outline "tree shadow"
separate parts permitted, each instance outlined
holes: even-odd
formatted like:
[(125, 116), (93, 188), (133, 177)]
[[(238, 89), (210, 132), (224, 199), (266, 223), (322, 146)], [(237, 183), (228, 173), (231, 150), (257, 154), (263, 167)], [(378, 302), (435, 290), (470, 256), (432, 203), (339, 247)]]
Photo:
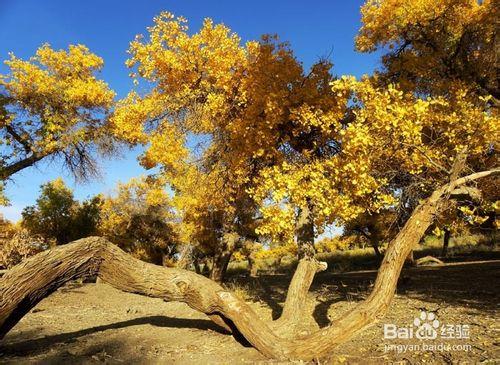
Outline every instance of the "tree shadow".
[(319, 303), (314, 307), (312, 314), (313, 317), (320, 328), (327, 327), (330, 323), (330, 319), (328, 315), (329, 308), (333, 305), (340, 302), (358, 302), (364, 300), (366, 297), (368, 290), (372, 283), (372, 279), (362, 278), (355, 278), (351, 279), (339, 278), (331, 278), (327, 279), (320, 276), (318, 280), (314, 282), (311, 291), (315, 294), (316, 299)]
[(272, 319), (275, 320), (279, 318), (282, 314), (283, 308), (281, 304), (278, 304), (284, 302), (286, 298), (286, 291), (288, 287), (291, 276), (290, 278), (283, 276), (281, 279), (283, 280), (274, 280), (270, 286), (269, 284), (270, 280), (264, 276), (259, 277), (254, 279), (257, 284), (258, 291), (259, 289), (258, 298), (267, 304), (267, 305), (271, 310)]
[[(500, 288), (496, 284), (500, 276), (500, 260), (494, 261), (472, 262), (463, 262), (445, 266), (410, 267), (403, 270), (399, 279), (397, 289), (397, 294), (410, 299), (416, 299), (442, 306), (455, 306), (466, 307), (473, 311), (496, 313), (500, 299)], [(357, 302), (363, 300), (371, 291), (377, 273), (376, 269), (364, 271), (345, 273), (322, 273), (317, 275), (311, 289), (316, 295), (320, 303), (314, 309), (313, 316), (320, 327), (329, 326), (328, 309), (337, 302), (346, 301)]]
[(417, 268), (410, 268), (405, 270), (403, 278), (398, 286), (398, 294), (413, 298), (422, 300), (440, 305), (450, 305), (467, 307), (478, 311), (496, 313), (500, 297), (500, 289), (497, 284), (500, 277), (500, 261), (469, 262), (464, 262), (442, 267), (436, 266)]
[[(126, 328), (126, 327), (149, 324), (157, 327), (180, 328), (187, 328), (205, 330), (209, 330), (223, 334), (229, 334), (225, 330), (209, 320), (197, 319), (190, 319), (160, 316), (149, 316), (103, 325), (97, 326), (72, 332), (57, 334), (29, 340), (19, 341), (15, 341), (16, 336), (9, 336), (5, 338), (9, 343), (0, 344), (0, 353), (4, 356), (19, 356), (34, 355), (42, 353), (52, 346), (59, 343), (70, 343), (75, 342), (78, 338), (98, 332), (114, 329)], [(23, 333), (24, 338), (27, 333)]]
[(127, 345), (123, 341), (106, 339), (106, 340), (91, 344), (79, 344), (77, 349), (72, 350), (68, 350), (66, 346), (58, 347), (53, 346), (34, 353), (29, 352), (29, 360), (23, 357), (22, 353), (9, 354), (1, 353), (1, 363), (8, 365), (17, 365), (21, 363), (39, 364), (64, 365), (68, 364), (75, 365), (83, 365), (91, 363), (121, 364), (126, 363), (137, 364), (144, 363), (144, 357), (140, 354), (135, 354), (127, 353)]
[(233, 275), (229, 283), (245, 289), (247, 295), (254, 301), (259, 301), (265, 303), (271, 310), (272, 319), (275, 320), (280, 317), (283, 310), (282, 304), (285, 300), (288, 286), (291, 280), (291, 274), (276, 274), (272, 275), (266, 274), (261, 274), (256, 277), (251, 277), (248, 275)]

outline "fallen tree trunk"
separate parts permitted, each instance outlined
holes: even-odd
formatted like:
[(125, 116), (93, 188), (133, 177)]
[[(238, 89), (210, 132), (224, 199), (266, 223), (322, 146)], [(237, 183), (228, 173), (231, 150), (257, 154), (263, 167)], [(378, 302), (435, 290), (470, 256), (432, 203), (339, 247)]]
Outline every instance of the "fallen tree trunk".
[(156, 266), (137, 260), (103, 238), (91, 237), (38, 254), (9, 270), (0, 280), (0, 337), (4, 336), (31, 308), (62, 285), (73, 279), (97, 275), (104, 281), (120, 290), (163, 299), (167, 301), (180, 301), (203, 313), (228, 330), (237, 331), (257, 349), (266, 356), (279, 359), (301, 359), (308, 360), (330, 354), (336, 345), (347, 340), (362, 329), (373, 324), (385, 314), (395, 292), (397, 281), (406, 257), (420, 240), (438, 212), (439, 206), (452, 189), (467, 182), (499, 172), (495, 170), (473, 174), (454, 181), (437, 190), (427, 199), (418, 206), (401, 231), (389, 245), (382, 263), (372, 292), (367, 299), (327, 327), (309, 335), (290, 339), (280, 336), (244, 302), (212, 280), (186, 270)]
[(416, 260), (416, 266), (419, 266), (424, 265), (428, 263), (433, 263), (436, 265), (443, 266), (444, 264), (444, 262), (432, 256), (428, 256), (430, 255), (423, 257)]

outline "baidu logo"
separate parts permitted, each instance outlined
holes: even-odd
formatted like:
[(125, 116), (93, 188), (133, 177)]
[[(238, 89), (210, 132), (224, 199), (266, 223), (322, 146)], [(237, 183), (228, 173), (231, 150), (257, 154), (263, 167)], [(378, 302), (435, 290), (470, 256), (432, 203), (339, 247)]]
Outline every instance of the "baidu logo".
[(412, 324), (408, 326), (402, 326), (400, 327), (395, 324), (384, 324), (384, 339), (406, 339), (433, 340), (438, 338), (449, 339), (462, 339), (469, 338), (469, 325), (461, 325), (441, 324), (434, 312), (421, 311), (419, 315), (414, 319)]
[(438, 331), (440, 324), (439, 320), (436, 317), (435, 313), (431, 312), (422, 311), (419, 317), (416, 317), (413, 322), (416, 327), (415, 334), (416, 339), (436, 339), (438, 336)]

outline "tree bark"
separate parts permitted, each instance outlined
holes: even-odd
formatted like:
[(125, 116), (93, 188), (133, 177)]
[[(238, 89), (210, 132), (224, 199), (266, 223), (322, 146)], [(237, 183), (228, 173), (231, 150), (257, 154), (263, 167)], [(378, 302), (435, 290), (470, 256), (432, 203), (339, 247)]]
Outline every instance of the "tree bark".
[(211, 279), (221, 284), (224, 281), (227, 270), (228, 265), (230, 261), (232, 254), (237, 250), (235, 249), (240, 248), (243, 241), (243, 239), (240, 235), (235, 232), (229, 231), (220, 236), (219, 243), (212, 260), (212, 265), (209, 276)]
[(249, 253), (247, 261), (248, 261), (248, 265), (249, 273), (250, 277), (257, 277), (258, 271), (255, 258), (253, 257), (253, 253)]
[(180, 269), (185, 269), (194, 261), (193, 258), (193, 247), (190, 245), (185, 244), (182, 248), (179, 255), (179, 258), (176, 264), (176, 267)]
[(432, 256), (426, 256), (416, 260), (416, 266), (418, 266), (426, 264), (430, 262), (440, 266), (444, 265), (444, 263), (440, 260)]
[(413, 266), (415, 265), (414, 252), (412, 248), (405, 259), (405, 263), (408, 265)]
[(297, 221), (297, 226), (296, 228), (297, 234), (298, 256), (299, 260), (304, 259), (313, 259), (316, 253), (314, 245), (314, 219), (311, 206), (309, 203), (308, 206), (300, 210)]
[(212, 280), (189, 271), (152, 265), (133, 258), (114, 245), (99, 237), (84, 239), (40, 253), (9, 270), (0, 280), (0, 337), (4, 336), (29, 310), (45, 297), (70, 280), (97, 275), (104, 281), (120, 290), (163, 299), (167, 301), (180, 301), (203, 313), (228, 330), (237, 331), (257, 349), (266, 356), (278, 359), (296, 359), (309, 360), (331, 354), (335, 346), (347, 340), (364, 328), (373, 324), (385, 314), (394, 295), (398, 279), (406, 257), (420, 240), (434, 219), (442, 202), (454, 187), (500, 171), (494, 170), (474, 174), (456, 180), (437, 190), (417, 207), (400, 232), (389, 244), (371, 293), (368, 298), (342, 317), (332, 321), (331, 325), (306, 336), (288, 338), (279, 335), (244, 302)]
[[(372, 247), (373, 247), (375, 255), (378, 260), (382, 260), (382, 254), (380, 251), (379, 246), (380, 236), (377, 231), (376, 233), (376, 228), (372, 226), (371, 226), (369, 232), (366, 232), (362, 229), (357, 229), (356, 231), (367, 239)], [(364, 244), (363, 247), (361, 248), (364, 248)]]
[(195, 271), (197, 274), (201, 274), (202, 272), (199, 262), (199, 258), (197, 257), (195, 257), (193, 263)]
[(224, 281), (227, 269), (229, 263), (233, 252), (228, 250), (223, 251), (218, 253), (213, 257), (212, 266), (209, 277), (213, 280), (218, 283), (222, 283)]

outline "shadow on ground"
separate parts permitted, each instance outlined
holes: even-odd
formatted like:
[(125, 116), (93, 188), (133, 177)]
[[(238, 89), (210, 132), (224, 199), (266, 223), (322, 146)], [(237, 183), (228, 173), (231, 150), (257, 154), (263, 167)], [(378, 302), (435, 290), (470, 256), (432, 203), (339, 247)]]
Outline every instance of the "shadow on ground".
[[(71, 343), (84, 336), (112, 329), (117, 329), (147, 324), (158, 327), (179, 328), (187, 328), (205, 330), (210, 330), (225, 334), (224, 330), (209, 320), (176, 318), (161, 316), (149, 316), (89, 328), (71, 332), (47, 336), (30, 340), (17, 342), (15, 336), (9, 336), (9, 344), (0, 345), (0, 353), (7, 356), (12, 355), (20, 356), (29, 355), (33, 355), (44, 352), (50, 347), (59, 343)], [(36, 336), (36, 331), (32, 332), (29, 337)], [(22, 337), (26, 336), (25, 332)]]
[[(445, 266), (428, 266), (404, 269), (398, 283), (397, 294), (411, 298), (442, 305), (465, 306), (472, 309), (489, 312), (495, 312), (500, 299), (500, 289), (497, 284), (500, 278), (500, 260), (452, 263)], [(376, 270), (361, 271), (344, 273), (335, 273), (327, 272), (317, 274), (311, 289), (319, 303), (315, 307), (313, 315), (320, 328), (330, 323), (327, 314), (328, 308), (335, 303), (342, 301), (356, 302), (364, 299), (370, 292), (377, 273)], [(251, 279), (241, 276), (231, 278), (235, 284), (245, 287), (251, 298), (263, 302), (271, 308), (273, 320), (278, 318), (282, 310), (282, 304), (286, 297), (286, 290), (291, 278), (291, 275), (262, 275), (255, 279)]]

